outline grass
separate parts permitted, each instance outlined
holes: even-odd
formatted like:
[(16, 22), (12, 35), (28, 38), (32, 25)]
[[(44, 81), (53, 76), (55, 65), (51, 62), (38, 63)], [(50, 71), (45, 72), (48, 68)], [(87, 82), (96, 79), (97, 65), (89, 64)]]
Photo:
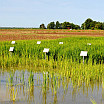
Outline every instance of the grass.
[[(33, 66), (34, 70), (37, 70), (42, 71), (47, 70), (52, 77), (53, 83), (55, 87), (58, 84), (59, 87), (59, 83), (57, 83), (57, 79), (58, 75), (59, 75), (63, 76), (67, 75), (67, 77), (71, 78), (73, 86), (79, 86), (84, 82), (87, 85), (85, 86), (89, 86), (89, 82), (94, 81), (103, 81), (104, 69), (104, 53), (103, 55), (104, 49), (104, 41), (103, 43), (104, 37), (100, 37), (96, 38), (92, 37), (71, 37), (69, 38), (60, 39), (54, 40), (42, 40), (40, 45), (35, 43), (37, 43), (37, 41), (36, 40), (26, 41), (16, 41), (16, 43), (15, 45), (11, 45), (11, 42), (0, 42), (1, 47), (0, 48), (0, 67), (4, 68), (2, 69), (8, 68), (8, 70), (12, 67), (23, 67), (24, 69), (24, 66), (28, 68), (32, 68)], [(82, 51), (88, 51), (88, 55), (89, 56), (85, 57), (85, 62), (83, 65), (83, 57), (80, 56), (80, 52)], [(29, 79), (29, 85), (33, 84), (33, 73), (31, 72)], [(46, 60), (45, 59), (45, 53), (43, 53), (43, 49), (46, 48), (50, 48), (49, 53), (47, 53)], [(9, 50), (10, 46), (14, 46), (14, 52), (10, 56)], [(47, 75), (45, 76), (44, 77), (44, 86), (48, 85), (47, 84)], [(11, 83), (13, 82), (12, 73), (10, 77), (10, 81)], [(54, 75), (55, 72), (60, 73), (57, 75)], [(87, 43), (91, 43), (91, 46), (88, 46)], [(64, 43), (63, 44), (59, 44), (60, 41)], [(54, 70), (54, 73), (53, 72), (51, 73), (51, 70)], [(54, 88), (55, 92), (57, 89), (58, 88)], [(23, 78), (25, 77), (22, 74)], [(76, 85), (75, 84), (73, 83), (76, 83)]]
[[(53, 40), (42, 40), (41, 44), (36, 44), (37, 42), (36, 40), (22, 41), (16, 41), (16, 44), (12, 46), (10, 41), (2, 42), (0, 42), (0, 67), (11, 67), (27, 65), (32, 65), (38, 67), (46, 67), (50, 66), (54, 68), (55, 66), (59, 67), (59, 65), (58, 64), (66, 62), (65, 65), (68, 61), (68, 63), (76, 62), (74, 63), (82, 63), (83, 59), (84, 58), (80, 56), (80, 52), (83, 51), (88, 51), (88, 55), (89, 56), (85, 57), (85, 64), (91, 63), (94, 64), (94, 63), (99, 64), (103, 64), (104, 62), (104, 56), (103, 51), (104, 53), (104, 43), (103, 41), (104, 37), (95, 38), (93, 37), (72, 37), (68, 38)], [(43, 53), (43, 49), (45, 48), (50, 48), (49, 53), (47, 53), (47, 60), (43, 60), (45, 59), (45, 53)], [(9, 52), (9, 48), (11, 47), (14, 47), (14, 52), (12, 53)], [(91, 43), (91, 46), (88, 46), (87, 43)], [(59, 44), (60, 41), (64, 43), (65, 44)], [(66, 67), (68, 67), (67, 65)]]
[[(99, 92), (99, 85), (100, 87), (102, 82), (103, 84), (104, 67), (100, 65), (95, 65), (91, 66), (80, 64), (81, 65), (75, 64), (73, 64), (72, 67), (67, 68), (55, 69), (46, 68), (46, 69), (41, 68), (41, 70), (36, 69), (32, 67), (33, 68), (28, 68), (28, 72), (27, 74), (27, 70), (21, 70), (24, 68), (19, 69), (20, 70), (19, 72), (17, 68), (13, 70), (9, 69), (5, 70), (9, 75), (8, 81), (7, 82), (9, 86), (7, 87), (10, 88), (11, 100), (15, 101), (18, 100), (19, 93), (21, 94), (21, 92), (19, 92), (21, 88), (23, 87), (25, 88), (24, 90), (25, 92), (29, 97), (30, 100), (33, 95), (34, 98), (34, 88), (40, 88), (41, 90), (40, 94), (41, 93), (44, 96), (48, 93), (52, 94), (52, 96), (58, 95), (61, 88), (61, 96), (63, 93), (63, 97), (68, 92), (69, 88), (68, 86), (72, 86), (72, 95), (73, 97), (75, 93), (79, 93), (83, 88), (83, 95), (85, 95), (87, 94), (86, 91), (93, 91), (94, 88), (96, 88), (96, 84)], [(92, 99), (89, 100), (94, 104), (95, 101)], [(41, 77), (41, 81), (40, 79)]]
[[(38, 40), (32, 40), (26, 41), (20, 40), (22, 41), (16, 41), (16, 45), (11, 45), (11, 41), (0, 42), (0, 68), (1, 66), (3, 71), (4, 70), (11, 71), (10, 75), (8, 79), (9, 84), (10, 86), (14, 86), (14, 80), (18, 80), (22, 84), (27, 86), (25, 80), (24, 72), (19, 76), (15, 76), (14, 70), (11, 70), (12, 67), (19, 67), (21, 71), (24, 67), (24, 66), (28, 69), (29, 69), (30, 73), (27, 80), (28, 82), (28, 90), (27, 90), (29, 95), (32, 96), (34, 89), (34, 73), (37, 72), (43, 73), (43, 79), (41, 83), (40, 81), (42, 90), (43, 97), (51, 88), (51, 91), (53, 95), (57, 95), (61, 85), (62, 85), (65, 94), (66, 92), (67, 94), (68, 85), (72, 83), (73, 89), (79, 88), (83, 88), (83, 93), (85, 93), (86, 89), (90, 88), (91, 86), (92, 91), (93, 91), (95, 84), (98, 83), (98, 86), (102, 84), (102, 87), (104, 87), (104, 76), (103, 78), (104, 72), (104, 37), (81, 37), (77, 36), (79, 37), (73, 37), (61, 39), (53, 40), (42, 40), (40, 45), (36, 44)], [(79, 56), (81, 51), (88, 51), (88, 55), (85, 59), (85, 63), (83, 65), (83, 57)], [(15, 102), (16, 96), (18, 91), (14, 91), (15, 86), (12, 91), (12, 100), (14, 100)], [(46, 61), (45, 58), (45, 53), (43, 53), (43, 48), (48, 48), (50, 49), (46, 56)], [(14, 51), (11, 56), (9, 50), (10, 46), (14, 46)], [(90, 99), (93, 104), (97, 104), (94, 100), (95, 99)], [(40, 77), (39, 75), (36, 77), (38, 82), (39, 82)], [(91, 46), (87, 45), (87, 43), (91, 43)], [(59, 42), (63, 42), (63, 44), (59, 44)], [(18, 86), (17, 84), (17, 89), (15, 90), (18, 90)], [(72, 92), (73, 95), (76, 92)], [(72, 90), (75, 91), (79, 91), (77, 90)], [(83, 87), (84, 84), (84, 88)]]
[(93, 104), (97, 104), (93, 98), (90, 98), (90, 99), (92, 103)]

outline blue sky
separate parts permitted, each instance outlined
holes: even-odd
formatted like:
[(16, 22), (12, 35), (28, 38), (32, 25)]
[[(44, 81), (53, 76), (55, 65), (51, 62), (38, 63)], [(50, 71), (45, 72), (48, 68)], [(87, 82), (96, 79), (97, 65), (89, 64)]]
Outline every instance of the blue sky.
[(56, 21), (63, 22), (65, 21), (80, 25), (88, 18), (90, 18), (96, 21), (104, 22), (104, 0), (0, 0), (0, 26), (3, 27), (8, 27), (6, 26), (15, 27), (39, 27), (43, 22), (47, 27), (47, 24), (54, 21), (55, 23)]

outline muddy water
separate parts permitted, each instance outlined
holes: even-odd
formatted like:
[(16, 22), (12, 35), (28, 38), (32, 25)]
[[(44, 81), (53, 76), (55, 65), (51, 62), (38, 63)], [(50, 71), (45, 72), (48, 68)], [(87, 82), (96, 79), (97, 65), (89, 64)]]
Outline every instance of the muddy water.
[(96, 82), (91, 84), (91, 82), (87, 87), (83, 82), (81, 86), (79, 86), (72, 84), (71, 78), (70, 78), (59, 76), (58, 77), (56, 73), (44, 72), (35, 72), (24, 70), (26, 71), (20, 70), (22, 71), (17, 70), (15, 71), (0, 71), (0, 104), (92, 104), (92, 101), (94, 101), (98, 104), (104, 104), (104, 90), (102, 87), (102, 83), (99, 82), (99, 83)]

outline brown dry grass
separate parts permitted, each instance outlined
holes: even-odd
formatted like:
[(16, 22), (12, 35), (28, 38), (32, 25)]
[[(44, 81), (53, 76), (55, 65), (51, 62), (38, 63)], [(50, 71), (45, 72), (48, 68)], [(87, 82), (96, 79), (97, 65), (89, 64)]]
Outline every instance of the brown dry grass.
[(67, 30), (63, 29), (61, 31), (61, 29), (59, 30), (55, 29), (57, 30), (53, 30), (43, 29), (45, 30), (39, 29), (0, 29), (0, 41), (4, 41), (19, 40), (24, 40), (39, 39), (54, 39), (67, 37), (74, 36), (98, 36), (96, 37), (100, 36), (104, 36), (104, 30), (71, 30), (65, 29)]

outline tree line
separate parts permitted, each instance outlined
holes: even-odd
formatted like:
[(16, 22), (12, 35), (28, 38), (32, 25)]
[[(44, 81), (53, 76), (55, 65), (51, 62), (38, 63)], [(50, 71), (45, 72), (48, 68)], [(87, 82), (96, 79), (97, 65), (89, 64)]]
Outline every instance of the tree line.
[(54, 22), (50, 22), (47, 26), (47, 27), (43, 24), (41, 24), (39, 28), (44, 29), (76, 29), (74, 30), (81, 29), (85, 29), (96, 30), (100, 29), (98, 30), (104, 30), (104, 22), (99, 22), (91, 20), (93, 19), (87, 18), (89, 19), (86, 19), (84, 23), (83, 22), (81, 26), (68, 22), (64, 21), (66, 22), (61, 23), (58, 21)]

